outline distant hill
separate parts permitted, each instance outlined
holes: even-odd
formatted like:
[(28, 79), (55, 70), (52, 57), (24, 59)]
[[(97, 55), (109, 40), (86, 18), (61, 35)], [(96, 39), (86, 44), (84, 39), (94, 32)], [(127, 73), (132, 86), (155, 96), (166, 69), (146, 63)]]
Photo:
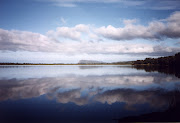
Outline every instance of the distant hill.
[(112, 64), (132, 64), (134, 62), (132, 61), (121, 61), (117, 62), (112, 62)]
[(105, 62), (93, 60), (81, 60), (77, 63), (80, 64), (98, 64), (105, 63)]

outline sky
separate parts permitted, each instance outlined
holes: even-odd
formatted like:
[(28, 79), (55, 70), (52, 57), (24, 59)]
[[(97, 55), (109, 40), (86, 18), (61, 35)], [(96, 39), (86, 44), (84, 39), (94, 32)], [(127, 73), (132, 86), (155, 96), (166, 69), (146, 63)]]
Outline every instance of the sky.
[(95, 60), (107, 62), (129, 61), (151, 57), (156, 57), (173, 55), (180, 51), (180, 0), (0, 0), (0, 62), (17, 62), (22, 63), (26, 62), (31, 63), (76, 63), (80, 60)]

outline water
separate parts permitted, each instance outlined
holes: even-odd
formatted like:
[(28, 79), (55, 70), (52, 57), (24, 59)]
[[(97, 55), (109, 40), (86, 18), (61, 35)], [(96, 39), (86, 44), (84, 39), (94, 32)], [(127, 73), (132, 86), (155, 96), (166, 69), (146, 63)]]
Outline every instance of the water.
[(0, 122), (4, 123), (25, 122), (31, 122), (35, 123), (46, 122), (51, 123), (66, 122), (70, 122), (74, 123), (78, 122), (98, 122), (96, 123), (103, 122), (104, 123), (108, 122), (116, 123), (122, 119), (134, 116), (140, 116), (144, 114), (148, 114), (154, 112), (164, 112), (179, 104), (180, 79), (173, 74), (161, 73), (157, 71), (147, 72), (142, 69), (137, 69), (131, 66), (72, 66), (69, 65), (65, 66), (0, 66)]

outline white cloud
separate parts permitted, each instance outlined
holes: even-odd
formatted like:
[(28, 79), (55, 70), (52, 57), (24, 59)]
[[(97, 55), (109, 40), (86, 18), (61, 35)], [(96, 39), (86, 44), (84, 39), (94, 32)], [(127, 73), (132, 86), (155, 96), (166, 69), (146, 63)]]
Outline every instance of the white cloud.
[(112, 39), (115, 40), (130, 40), (139, 38), (144, 39), (156, 39), (171, 38), (180, 38), (180, 12), (176, 12), (166, 19), (165, 18), (165, 22), (160, 21), (156, 21), (150, 22), (148, 26), (144, 26), (139, 24), (132, 24), (138, 21), (134, 20), (136, 19), (130, 20), (124, 20), (125, 27), (116, 28), (110, 25), (106, 27), (104, 26), (96, 29), (96, 32), (106, 38)]
[(70, 3), (55, 3), (54, 5), (62, 7), (76, 7), (76, 4)]
[(135, 0), (137, 1), (131, 0), (36, 0), (39, 1), (45, 2), (44, 1), (52, 3), (54, 5), (62, 7), (77, 7), (79, 3), (107, 3), (105, 4), (112, 3), (117, 3), (122, 4), (126, 6), (139, 6), (144, 4), (146, 2), (143, 0), (139, 0), (141, 1)]
[[(102, 42), (94, 41), (96, 42), (87, 41), (81, 40), (83, 41), (71, 41), (73, 40), (59, 42), (55, 41), (51, 38), (47, 36), (36, 33), (22, 31), (18, 31), (14, 30), (11, 31), (0, 29), (0, 38), (1, 36), (0, 43), (0, 49), (6, 51), (4, 50), (11, 51), (21, 51), (42, 52), (54, 52), (64, 54), (116, 54), (156, 54), (165, 52), (165, 53), (169, 52), (173, 53), (178, 51), (179, 50), (180, 52), (180, 48), (175, 48), (171, 47), (154, 45), (146, 44), (137, 44), (129, 42)], [(59, 36), (66, 37), (74, 39), (76, 39), (80, 38), (81, 32), (86, 31), (86, 28), (81, 28), (86, 26), (80, 26), (76, 26), (72, 28), (71, 28), (66, 27), (58, 28), (56, 32), (48, 32), (50, 33), (54, 33)], [(77, 32), (77, 36), (75, 35)]]
[(64, 38), (68, 39), (77, 40), (77, 41), (81, 40), (82, 33), (88, 33), (89, 31), (89, 27), (88, 25), (80, 24), (78, 25), (77, 25), (74, 27), (57, 27), (55, 31), (51, 30), (47, 32), (47, 35), (51, 37), (53, 37), (57, 39), (60, 38)]
[(139, 20), (135, 19), (124, 19), (123, 22), (125, 25), (130, 25), (137, 22)]
[(55, 45), (56, 44), (52, 41), (51, 43), (48, 37), (44, 35), (38, 33), (34, 33), (25, 31), (11, 30), (11, 31), (0, 29), (0, 44), (0, 49), (2, 50), (21, 51), (51, 51)]
[[(102, 27), (98, 28), (91, 25), (79, 24), (72, 27), (57, 27), (56, 30), (52, 30), (48, 31), (46, 35), (42, 35), (42, 34), (24, 31), (12, 30), (8, 30), (0, 29), (0, 51), (19, 51), (42, 52), (52, 52), (66, 55), (73, 54), (105, 54), (103, 55), (110, 54), (137, 54), (156, 55), (173, 54), (180, 51), (180, 47), (175, 47), (163, 45), (140, 43), (135, 43), (130, 41), (128, 42), (122, 40), (130, 40), (134, 41), (134, 39), (159, 40), (165, 38), (180, 38), (180, 12), (175, 12), (169, 17), (163, 20), (150, 22), (148, 26), (144, 26), (137, 23), (137, 19), (129, 20), (124, 20), (125, 27), (116, 28), (110, 25), (106, 27)], [(104, 41), (100, 41), (102, 37)], [(112, 41), (114, 40), (120, 40), (122, 41)]]
[(66, 27), (60, 27), (56, 28), (56, 31), (48, 31), (47, 33), (48, 35), (52, 35), (58, 38), (60, 37), (67, 38), (74, 40), (80, 40), (81, 34), (80, 32), (72, 28)]
[(44, 1), (52, 3), (54, 5), (62, 7), (76, 7), (80, 4), (78, 3), (89, 3), (87, 4), (92, 3), (90, 4), (102, 3), (107, 4), (112, 3), (116, 5), (121, 5), (120, 7), (124, 6), (125, 7), (134, 7), (140, 9), (145, 9), (162, 10), (172, 10), (179, 9), (180, 7), (180, 1), (178, 0), (38, 0), (36, 1), (40, 1), (44, 2)]
[(90, 30), (90, 29), (89, 25), (79, 24), (75, 26), (74, 29), (80, 32), (84, 32), (88, 33)]

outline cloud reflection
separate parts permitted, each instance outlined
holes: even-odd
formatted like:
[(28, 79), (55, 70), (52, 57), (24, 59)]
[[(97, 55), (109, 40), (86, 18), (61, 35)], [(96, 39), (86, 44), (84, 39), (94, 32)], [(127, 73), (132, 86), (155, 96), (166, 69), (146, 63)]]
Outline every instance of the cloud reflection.
[(58, 77), (40, 78), (17, 79), (0, 79), (0, 101), (2, 101), (10, 99), (14, 100), (36, 97), (38, 97), (45, 94), (48, 99), (54, 99), (61, 103), (65, 103), (72, 102), (79, 106), (89, 104), (95, 102), (106, 103), (110, 105), (117, 102), (124, 102), (127, 107), (131, 107), (136, 104), (145, 104), (147, 103), (151, 106), (156, 107), (160, 107), (168, 104), (169, 101), (172, 97), (172, 92), (176, 89), (180, 87), (179, 79), (173, 76), (167, 75), (161, 74), (163, 75), (153, 75), (147, 74), (149, 75), (128, 75), (120, 76), (116, 75), (98, 76), (79, 76), (71, 75)]

